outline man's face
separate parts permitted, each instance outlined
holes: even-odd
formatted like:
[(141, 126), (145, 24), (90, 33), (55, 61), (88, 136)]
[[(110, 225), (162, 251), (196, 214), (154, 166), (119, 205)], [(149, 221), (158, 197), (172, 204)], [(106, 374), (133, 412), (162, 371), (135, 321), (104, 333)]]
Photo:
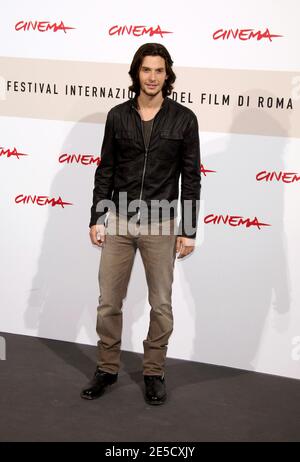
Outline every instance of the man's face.
[(139, 76), (140, 87), (140, 91), (148, 96), (155, 96), (162, 90), (164, 83), (167, 78), (165, 63), (165, 60), (160, 56), (145, 56), (140, 67)]

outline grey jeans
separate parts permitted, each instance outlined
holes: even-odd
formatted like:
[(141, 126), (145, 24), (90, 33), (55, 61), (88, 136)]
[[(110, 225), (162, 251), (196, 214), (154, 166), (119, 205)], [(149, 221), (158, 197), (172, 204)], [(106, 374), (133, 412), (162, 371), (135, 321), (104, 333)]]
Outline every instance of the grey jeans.
[(175, 218), (162, 224), (151, 224), (153, 233), (149, 234), (148, 226), (144, 224), (134, 226), (128, 230), (126, 218), (119, 217), (110, 212), (108, 219), (106, 241), (102, 249), (99, 270), (99, 286), (100, 290), (99, 303), (97, 311), (97, 332), (99, 337), (97, 353), (97, 365), (106, 372), (115, 373), (119, 372), (122, 328), (122, 308), (128, 285), (136, 252), (139, 248), (145, 271), (148, 289), (148, 299), (151, 307), (149, 328), (147, 337), (143, 342), (144, 351), (143, 370), (144, 375), (163, 375), (169, 337), (173, 330), (173, 318), (171, 301), (174, 266), (176, 255), (176, 245), (177, 223)]

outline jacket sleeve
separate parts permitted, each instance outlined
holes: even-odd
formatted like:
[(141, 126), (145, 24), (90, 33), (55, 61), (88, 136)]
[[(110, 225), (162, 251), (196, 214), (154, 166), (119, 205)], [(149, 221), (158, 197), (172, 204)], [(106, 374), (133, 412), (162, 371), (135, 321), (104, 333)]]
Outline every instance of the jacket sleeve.
[[(100, 163), (96, 169), (94, 178), (93, 201), (91, 209), (90, 227), (96, 224), (104, 223), (108, 207), (99, 207), (101, 201), (110, 200), (112, 196), (114, 181), (115, 159), (114, 127), (114, 126), (112, 110), (108, 111), (101, 151)], [(97, 206), (103, 210), (101, 211), (97, 210)]]
[(196, 232), (198, 220), (200, 200), (201, 180), (200, 166), (201, 168), (200, 149), (199, 130), (196, 115), (193, 113), (191, 118), (184, 133), (181, 174), (181, 221), (179, 227), (179, 231), (178, 235), (190, 238), (196, 238)]

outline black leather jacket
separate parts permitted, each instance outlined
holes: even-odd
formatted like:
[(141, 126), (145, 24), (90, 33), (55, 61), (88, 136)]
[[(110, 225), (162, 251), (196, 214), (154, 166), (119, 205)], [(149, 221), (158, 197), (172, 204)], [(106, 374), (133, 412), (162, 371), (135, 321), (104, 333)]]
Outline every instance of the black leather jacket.
[[(148, 149), (145, 148), (142, 123), (141, 118), (137, 110), (137, 97), (113, 107), (108, 113), (101, 153), (101, 163), (96, 169), (90, 225), (103, 222), (107, 209), (97, 212), (97, 205), (100, 201), (111, 199), (115, 203), (117, 214), (121, 208), (119, 197), (119, 192), (126, 192), (128, 201), (136, 200), (135, 204), (140, 205), (141, 199), (151, 208), (151, 200), (160, 200), (165, 199), (169, 201), (178, 200), (179, 190), (179, 178), (181, 174), (181, 220), (178, 235), (195, 238), (199, 207), (200, 191), (200, 153), (198, 124), (195, 114), (189, 109), (167, 97), (163, 101), (162, 105), (154, 119)], [(182, 205), (184, 200), (190, 200), (193, 231), (185, 230), (185, 223), (186, 207)], [(143, 208), (138, 207), (135, 214)], [(170, 216), (177, 216), (176, 211)], [(127, 213), (128, 218), (133, 214)]]

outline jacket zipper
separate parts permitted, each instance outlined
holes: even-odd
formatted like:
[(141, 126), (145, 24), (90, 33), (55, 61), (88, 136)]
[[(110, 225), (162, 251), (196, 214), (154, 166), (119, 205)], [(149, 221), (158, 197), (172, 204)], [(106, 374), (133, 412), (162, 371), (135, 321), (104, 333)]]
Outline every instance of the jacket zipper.
[(145, 150), (145, 154), (143, 170), (141, 187), (139, 199), (138, 213), (138, 217), (137, 222), (138, 224), (140, 222), (140, 218), (141, 208), (140, 210), (142, 196), (143, 190), (145, 173), (148, 154), (151, 138), (153, 128), (155, 120), (155, 119), (160, 111), (161, 107), (155, 116), (152, 124), (149, 138), (148, 147), (146, 147), (145, 139), (144, 134), (143, 122), (141, 117), (137, 109), (135, 107), (135, 109), (139, 116), (141, 123), (142, 134)]

